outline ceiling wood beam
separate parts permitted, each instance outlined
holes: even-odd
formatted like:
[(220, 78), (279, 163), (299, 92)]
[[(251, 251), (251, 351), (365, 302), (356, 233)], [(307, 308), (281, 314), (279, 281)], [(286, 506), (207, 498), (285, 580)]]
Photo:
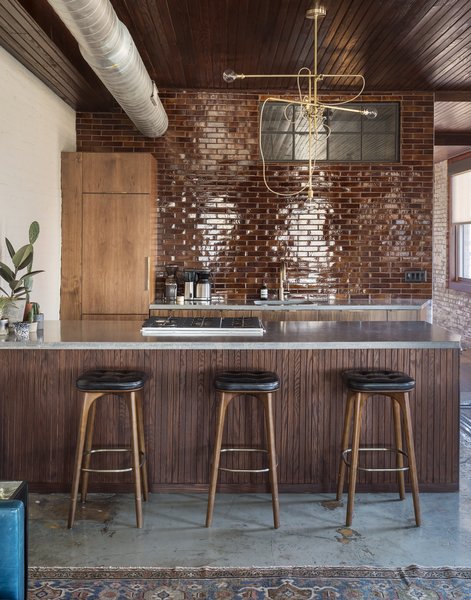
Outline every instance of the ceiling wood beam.
[(447, 132), (441, 131), (435, 133), (435, 138), (434, 142), (435, 146), (466, 146), (471, 145), (471, 132)]
[(435, 102), (471, 102), (471, 91), (436, 91), (435, 94)]

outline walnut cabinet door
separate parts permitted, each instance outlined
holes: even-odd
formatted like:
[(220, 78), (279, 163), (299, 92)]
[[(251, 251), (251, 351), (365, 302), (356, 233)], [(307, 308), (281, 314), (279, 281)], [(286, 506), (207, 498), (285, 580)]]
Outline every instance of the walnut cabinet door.
[(93, 318), (93, 315), (104, 317), (108, 315), (140, 315), (148, 313), (149, 302), (150, 270), (151, 223), (150, 196), (146, 194), (92, 194), (84, 193), (83, 197), (82, 296), (82, 310), (83, 318)]

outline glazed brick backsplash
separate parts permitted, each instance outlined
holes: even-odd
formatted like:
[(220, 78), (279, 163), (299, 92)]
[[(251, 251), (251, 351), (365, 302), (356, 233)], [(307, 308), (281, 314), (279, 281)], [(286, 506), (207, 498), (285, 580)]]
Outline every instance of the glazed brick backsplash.
[[(161, 273), (165, 264), (174, 263), (184, 268), (211, 268), (216, 293), (225, 290), (230, 299), (254, 298), (264, 280), (271, 291), (277, 289), (280, 261), (286, 261), (290, 291), (339, 297), (404, 298), (431, 298), (433, 169), (433, 95), (428, 93), (362, 97), (366, 101), (398, 101), (401, 108), (401, 162), (392, 164), (362, 163), (317, 165), (315, 197), (309, 200), (305, 194), (292, 198), (275, 196), (264, 187), (258, 144), (258, 109), (261, 96), (255, 93), (184, 91), (173, 91), (160, 93), (169, 118), (169, 129), (163, 138), (148, 139), (139, 134), (124, 113), (77, 113), (77, 151), (152, 152), (158, 160), (157, 274)], [(268, 178), (275, 189), (290, 192), (306, 179), (306, 166), (278, 164), (268, 167)], [(429, 275), (427, 283), (404, 283), (404, 271), (424, 268)]]

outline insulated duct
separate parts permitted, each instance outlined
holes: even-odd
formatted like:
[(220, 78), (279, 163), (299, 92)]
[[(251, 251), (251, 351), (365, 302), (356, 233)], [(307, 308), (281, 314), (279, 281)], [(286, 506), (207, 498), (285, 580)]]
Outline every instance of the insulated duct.
[(160, 137), (166, 132), (168, 125), (168, 118), (160, 100), (156, 85), (150, 78), (129, 32), (125, 26), (118, 18), (109, 0), (47, 0), (78, 42), (81, 54), (142, 134), (147, 137)]

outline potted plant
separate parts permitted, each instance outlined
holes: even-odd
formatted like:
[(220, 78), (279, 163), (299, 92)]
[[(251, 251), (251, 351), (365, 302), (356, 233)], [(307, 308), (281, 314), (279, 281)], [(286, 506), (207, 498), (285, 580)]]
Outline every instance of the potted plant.
[(38, 328), (37, 316), (40, 314), (40, 305), (36, 302), (30, 302), (32, 303), (27, 303), (26, 308), (25, 315), (25, 319), (29, 324), (29, 328), (30, 332), (36, 332)]
[(7, 249), (12, 262), (12, 268), (3, 262), (0, 262), (0, 277), (5, 281), (4, 287), (0, 287), (0, 291), (7, 295), (12, 301), (17, 310), (17, 314), (10, 317), (10, 320), (22, 321), (26, 302), (29, 298), (32, 286), (32, 277), (44, 271), (40, 270), (33, 271), (32, 268), (34, 253), (33, 244), (37, 240), (40, 229), (37, 221), (33, 221), (29, 228), (29, 243), (16, 250), (7, 237), (5, 240)]

